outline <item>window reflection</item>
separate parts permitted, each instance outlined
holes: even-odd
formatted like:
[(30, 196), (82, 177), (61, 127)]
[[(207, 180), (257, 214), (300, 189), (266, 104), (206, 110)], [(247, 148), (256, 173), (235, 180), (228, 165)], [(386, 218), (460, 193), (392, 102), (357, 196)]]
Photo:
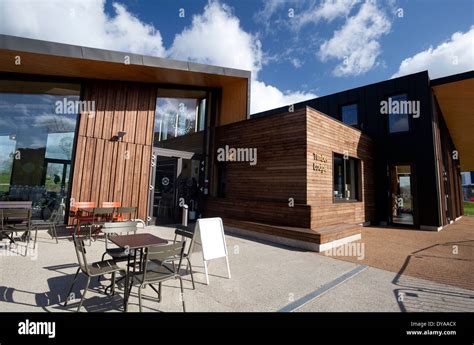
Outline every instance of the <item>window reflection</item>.
[[(154, 142), (155, 146), (195, 152), (199, 142), (201, 145), (202, 131), (204, 130), (206, 121), (206, 99), (207, 95), (205, 91), (197, 90), (189, 90), (159, 89), (155, 113), (155, 129)], [(198, 150), (201, 151), (201, 146)]]
[[(408, 114), (404, 113), (389, 113), (389, 132), (392, 133), (404, 132), (409, 131), (409, 121)], [(396, 96), (389, 97), (389, 102), (405, 102), (408, 100), (408, 96), (406, 94), (394, 95)]]
[(358, 126), (358, 109), (357, 104), (352, 104), (344, 106), (341, 109), (342, 116), (342, 120), (345, 124), (353, 126)]
[(33, 201), (33, 217), (47, 219), (51, 213), (61, 202), (66, 203), (69, 186), (70, 168), (77, 117), (76, 113), (59, 112), (56, 106), (59, 102), (79, 100), (80, 86), (75, 84), (13, 81), (2, 80), (0, 84), (0, 201)]
[(334, 182), (333, 193), (335, 201), (348, 200), (360, 200), (359, 178), (360, 174), (360, 160), (350, 157), (345, 157), (339, 154), (334, 154), (333, 172), (334, 176)]

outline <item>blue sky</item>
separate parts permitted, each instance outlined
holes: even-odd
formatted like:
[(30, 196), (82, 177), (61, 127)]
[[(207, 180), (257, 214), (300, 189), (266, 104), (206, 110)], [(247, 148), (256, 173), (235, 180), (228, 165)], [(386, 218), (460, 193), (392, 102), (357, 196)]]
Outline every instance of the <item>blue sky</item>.
[(5, 16), (0, 23), (0, 33), (108, 49), (127, 51), (253, 70), (252, 112), (259, 111), (387, 79), (396, 76), (428, 69), (432, 78), (474, 69), (474, 0), (392, 0), (382, 1), (346, 0), (278, 0), (268, 1), (246, 0), (209, 1), (205, 0), (126, 0), (108, 1), (102, 0), (40, 1), (4, 0), (1, 6)]

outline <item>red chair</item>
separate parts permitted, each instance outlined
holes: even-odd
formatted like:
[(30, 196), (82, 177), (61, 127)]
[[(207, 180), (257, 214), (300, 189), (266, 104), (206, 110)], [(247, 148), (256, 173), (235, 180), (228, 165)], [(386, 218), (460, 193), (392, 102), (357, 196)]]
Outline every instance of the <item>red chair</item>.
[(109, 220), (111, 221), (120, 221), (122, 220), (120, 216), (117, 212), (117, 208), (120, 208), (121, 206), (121, 202), (117, 202), (113, 201), (114, 202), (104, 202), (102, 203), (102, 207), (107, 208), (115, 208), (115, 211), (112, 217), (113, 218)]
[[(79, 237), (80, 231), (81, 223), (89, 223), (93, 221), (92, 209), (96, 208), (96, 202), (74, 202), (70, 208), (70, 215), (73, 219), (73, 226), (76, 222), (77, 233)], [(90, 210), (90, 212), (85, 212), (85, 210)]]

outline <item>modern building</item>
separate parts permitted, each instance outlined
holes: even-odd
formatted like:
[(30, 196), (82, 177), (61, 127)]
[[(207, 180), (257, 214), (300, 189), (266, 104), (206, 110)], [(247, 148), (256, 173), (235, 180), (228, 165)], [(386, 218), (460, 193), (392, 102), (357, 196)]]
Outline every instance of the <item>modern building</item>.
[(138, 217), (157, 224), (173, 224), (181, 221), (181, 206), (188, 205), (190, 222), (201, 216), (222, 216), (228, 225), (265, 238), (315, 244), (308, 248), (323, 249), (321, 245), (360, 238), (360, 224), (393, 224), (415, 229), (438, 230), (463, 215), (460, 170), (474, 170), (473, 72), (430, 80), (427, 71), (401, 77), (249, 116), (250, 72), (193, 63), (0, 35), (0, 200), (33, 200), (36, 217), (46, 217), (62, 199), (68, 205), (77, 201), (119, 201), (125, 206), (138, 206)]
[[(474, 120), (472, 113), (474, 102), (474, 71), (437, 79), (430, 80), (426, 71), (345, 91), (292, 105), (293, 110), (310, 107), (330, 116), (339, 122), (359, 130), (370, 138), (373, 144), (373, 200), (375, 211), (373, 216), (369, 213), (365, 220), (378, 224), (403, 224), (422, 229), (440, 229), (463, 214), (460, 171), (474, 169), (474, 142), (472, 135), (474, 128)], [(335, 158), (328, 171), (334, 174), (334, 204), (344, 188), (338, 183), (340, 175)], [(252, 115), (252, 118), (276, 117), (283, 113), (288, 113), (288, 107)], [(333, 130), (332, 141), (349, 140)], [(332, 152), (341, 154), (350, 147), (349, 141), (346, 146)], [(340, 217), (347, 218), (347, 214), (339, 212)], [(318, 140), (318, 136), (313, 136), (312, 140)], [(400, 109), (396, 109), (396, 104), (400, 105)], [(346, 175), (343, 180), (348, 181)]]
[(212, 132), (219, 126), (247, 119), (249, 112), (248, 103), (250, 72), (126, 53), (109, 51), (16, 37), (0, 35), (0, 200), (32, 200), (36, 217), (47, 217), (55, 206), (65, 200), (67, 206), (78, 201), (94, 201), (98, 207), (104, 202), (116, 201), (125, 206), (137, 206), (140, 219), (165, 223), (175, 223), (180, 219), (178, 213), (182, 197), (190, 207), (190, 214), (196, 216), (202, 197), (207, 195), (212, 165), (210, 161)]

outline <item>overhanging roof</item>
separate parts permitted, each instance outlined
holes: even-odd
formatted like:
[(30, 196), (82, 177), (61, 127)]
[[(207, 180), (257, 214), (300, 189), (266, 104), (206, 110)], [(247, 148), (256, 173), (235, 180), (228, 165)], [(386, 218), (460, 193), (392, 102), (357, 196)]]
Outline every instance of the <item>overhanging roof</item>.
[[(0, 72), (7, 72), (69, 77), (132, 81), (207, 87), (218, 87), (238, 81), (249, 80), (251, 73), (248, 71), (174, 60), (129, 53), (98, 49), (32, 39), (5, 35), (0, 35)], [(21, 56), (21, 64), (15, 64), (15, 56)], [(127, 58), (130, 64), (124, 64)]]
[(459, 155), (462, 171), (474, 171), (474, 71), (468, 72), (437, 79), (431, 80), (431, 86), (434, 92), (452, 139)]

